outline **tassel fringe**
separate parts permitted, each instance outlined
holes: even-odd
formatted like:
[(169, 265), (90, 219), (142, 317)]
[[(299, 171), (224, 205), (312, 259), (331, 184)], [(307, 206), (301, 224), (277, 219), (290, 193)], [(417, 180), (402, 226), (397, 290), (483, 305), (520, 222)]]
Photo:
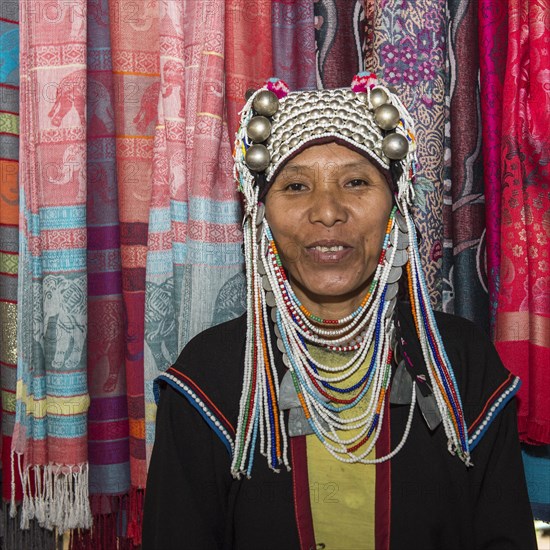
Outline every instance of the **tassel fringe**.
[[(89, 529), (92, 524), (92, 516), (89, 501), (88, 489), (89, 473), (88, 463), (72, 466), (63, 466), (54, 464), (29, 466), (23, 467), (21, 463), (22, 456), (17, 454), (17, 466), (19, 473), (23, 495), (22, 503), (20, 507), (20, 529), (25, 530), (30, 529), (32, 520), (36, 520), (39, 526), (51, 530), (55, 529), (61, 533), (73, 529)], [(16, 514), (14, 490), (12, 496), (10, 508), (10, 515), (13, 519)], [(16, 457), (12, 455), (12, 468)]]

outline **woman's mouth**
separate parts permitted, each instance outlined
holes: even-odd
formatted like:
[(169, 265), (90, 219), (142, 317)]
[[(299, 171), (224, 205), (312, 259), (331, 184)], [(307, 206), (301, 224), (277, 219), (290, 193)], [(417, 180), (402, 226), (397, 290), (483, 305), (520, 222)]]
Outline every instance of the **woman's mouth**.
[(343, 243), (314, 243), (306, 248), (307, 254), (314, 262), (321, 263), (337, 263), (341, 261), (352, 251), (352, 247)]

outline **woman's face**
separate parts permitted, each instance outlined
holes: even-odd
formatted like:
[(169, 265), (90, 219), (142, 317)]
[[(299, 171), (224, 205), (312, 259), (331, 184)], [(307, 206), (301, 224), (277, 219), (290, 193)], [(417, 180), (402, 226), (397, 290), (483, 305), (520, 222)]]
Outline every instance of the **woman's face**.
[(341, 318), (358, 307), (368, 288), (378, 262), (392, 205), (392, 199), (388, 184), (382, 173), (362, 155), (335, 143), (311, 146), (289, 161), (274, 181), (266, 197), (266, 216), (283, 263), (297, 297), (312, 313), (327, 318)]

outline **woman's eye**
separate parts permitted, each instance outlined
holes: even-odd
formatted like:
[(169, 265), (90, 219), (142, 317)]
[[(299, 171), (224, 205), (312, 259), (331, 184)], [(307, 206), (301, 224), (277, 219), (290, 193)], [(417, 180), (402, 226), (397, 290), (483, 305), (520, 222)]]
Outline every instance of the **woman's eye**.
[(369, 185), (367, 184), (369, 183), (365, 180), (357, 178), (358, 179), (353, 179), (349, 181), (346, 185), (350, 187), (357, 187)]
[(304, 184), (295, 182), (293, 183), (291, 183), (286, 186), (286, 189), (290, 191), (301, 191), (306, 189), (306, 187)]

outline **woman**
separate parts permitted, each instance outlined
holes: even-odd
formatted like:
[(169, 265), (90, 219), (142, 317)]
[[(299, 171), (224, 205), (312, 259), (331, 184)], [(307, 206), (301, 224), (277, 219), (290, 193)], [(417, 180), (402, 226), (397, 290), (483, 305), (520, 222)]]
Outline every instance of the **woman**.
[[(520, 382), (503, 368), (492, 345), (471, 323), (456, 317), (432, 312), (421, 268), (410, 208), (414, 194), (415, 141), (412, 120), (398, 98), (368, 73), (356, 75), (350, 89), (291, 93), (282, 81), (273, 79), (249, 98), (242, 112), (235, 150), (235, 172), (245, 203), (244, 237), (248, 300), (246, 316), (202, 332), (186, 346), (175, 365), (160, 377), (156, 440), (149, 471), (144, 520), (143, 549), (386, 549), (527, 549), (536, 547), (518, 443), (513, 396)], [(400, 282), (407, 280), (409, 302), (396, 301)]]

